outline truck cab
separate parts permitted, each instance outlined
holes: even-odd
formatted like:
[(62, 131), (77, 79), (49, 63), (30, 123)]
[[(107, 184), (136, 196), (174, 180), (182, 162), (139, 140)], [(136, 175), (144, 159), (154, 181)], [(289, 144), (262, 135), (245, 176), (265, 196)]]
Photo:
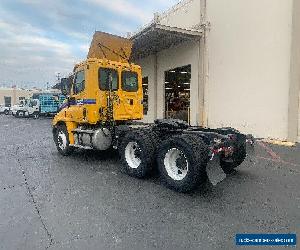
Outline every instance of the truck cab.
[(19, 117), (34, 117), (36, 120), (39, 116), (40, 110), (40, 103), (38, 99), (34, 99), (30, 98), (31, 99), (25, 99), (24, 103), (22, 105), (18, 105), (13, 108), (12, 113), (14, 116)]
[(141, 70), (140, 66), (132, 64), (107, 60), (108, 59), (89, 59), (73, 67), (74, 71), (73, 80), (70, 86), (62, 86), (62, 91), (69, 92), (68, 100), (64, 107), (55, 117), (53, 121), (53, 126), (63, 122), (66, 126), (70, 135), (70, 142), (75, 144), (72, 131), (81, 126), (92, 126), (96, 127), (100, 125), (112, 122), (118, 124), (130, 120), (139, 120), (143, 118), (143, 98)]
[(3, 114), (7, 115), (11, 112), (11, 108), (6, 106), (2, 104), (0, 104), (0, 114)]

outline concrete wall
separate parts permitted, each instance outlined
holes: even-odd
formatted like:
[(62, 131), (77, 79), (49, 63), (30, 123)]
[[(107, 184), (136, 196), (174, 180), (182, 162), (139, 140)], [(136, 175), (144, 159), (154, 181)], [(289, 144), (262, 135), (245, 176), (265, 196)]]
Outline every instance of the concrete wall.
[(185, 0), (176, 5), (172, 8), (166, 12), (161, 14), (160, 22), (161, 24), (173, 27), (183, 28), (187, 29), (196, 28), (200, 23), (200, 0)]
[(293, 18), (292, 35), (291, 54), (290, 87), (289, 94), (288, 125), (288, 139), (292, 141), (300, 140), (300, 91), (300, 32), (300, 0), (293, 0)]
[(254, 0), (250, 1), (232, 0), (223, 1), (217, 0), (207, 0), (207, 18), (211, 25), (211, 29), (208, 35), (209, 73), (208, 92), (208, 125), (212, 127), (227, 126), (232, 126), (246, 133), (252, 133), (256, 136), (286, 139), (288, 132), (288, 116), (289, 90), (292, 13), (292, 0)]
[(297, 140), (300, 144), (300, 91), (297, 93), (299, 94), (298, 97), (298, 134), (297, 137), (298, 135)]
[[(155, 56), (148, 57), (137, 62), (142, 68), (143, 77), (148, 75), (149, 81), (149, 109), (148, 114), (143, 121), (152, 122), (156, 118), (164, 118), (165, 108), (165, 93), (164, 89), (165, 85), (165, 71), (190, 64), (191, 66), (191, 81), (190, 88), (191, 94), (190, 107), (191, 105), (190, 116), (191, 124), (197, 125), (199, 121), (199, 114), (200, 112), (198, 102), (199, 104), (199, 90), (198, 86), (199, 80), (199, 43), (195, 41), (192, 41), (167, 49), (157, 53), (157, 76), (155, 76)], [(157, 77), (157, 84), (155, 88), (156, 80)], [(157, 94), (155, 92), (157, 87)]]
[[(201, 49), (199, 53), (199, 44), (192, 42), (168, 49), (140, 61), (145, 76), (149, 75), (149, 115), (144, 119), (150, 123), (156, 116), (160, 118), (164, 116), (164, 71), (188, 64), (192, 65), (191, 102), (191, 118), (192, 124), (205, 124), (211, 127), (232, 126), (246, 133), (251, 133), (258, 137), (266, 137), (295, 140), (297, 132), (297, 122), (299, 118), (299, 136), (300, 132), (299, 90), (300, 68), (299, 50), (300, 42), (300, 13), (300, 0), (254, 0), (250, 1), (232, 0), (223, 1), (217, 0), (185, 0), (160, 16), (160, 24), (184, 28), (198, 28), (201, 20), (211, 23), (205, 33), (206, 37), (201, 42)], [(154, 65), (157, 59), (157, 71)], [(157, 87), (155, 84), (157, 78)]]
[(152, 55), (137, 62), (142, 68), (142, 73), (143, 77), (148, 77), (148, 110), (147, 115), (144, 115), (144, 117), (143, 121), (146, 122), (153, 122), (156, 116), (156, 87), (156, 83), (155, 62), (155, 55)]

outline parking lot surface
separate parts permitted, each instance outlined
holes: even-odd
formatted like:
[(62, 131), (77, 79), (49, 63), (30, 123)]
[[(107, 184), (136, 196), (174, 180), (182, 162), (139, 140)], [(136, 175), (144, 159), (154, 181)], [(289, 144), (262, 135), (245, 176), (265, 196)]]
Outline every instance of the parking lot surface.
[(248, 161), (242, 164), (236, 171), (215, 187), (206, 184), (191, 194), (179, 194), (162, 186), (158, 176), (153, 176), (146, 180), (140, 180), (127, 176), (121, 172), (117, 152), (80, 151), (69, 157), (64, 157), (58, 154), (52, 139), (51, 119), (43, 118), (38, 120), (17, 118), (0, 115), (0, 249), (181, 249), (235, 249), (235, 233), (295, 233), (299, 235), (300, 215), (300, 147), (286, 148), (264, 144), (256, 146), (257, 157), (254, 164)]

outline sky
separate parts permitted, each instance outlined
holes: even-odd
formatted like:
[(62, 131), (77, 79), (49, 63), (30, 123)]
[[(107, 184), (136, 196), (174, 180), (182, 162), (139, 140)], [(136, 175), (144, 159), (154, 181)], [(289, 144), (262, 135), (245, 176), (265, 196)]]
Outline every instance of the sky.
[(153, 13), (164, 11), (168, 9), (178, 2), (178, 0), (0, 0), (0, 87), (16, 85), (23, 88), (37, 87), (44, 88), (48, 81), (52, 86), (56, 80), (56, 74), (60, 72), (61, 76), (65, 76), (72, 71), (74, 64), (85, 59), (87, 55), (88, 50), (94, 31), (97, 30), (119, 35), (126, 37), (127, 32), (134, 32), (142, 26), (150, 22), (153, 17)]

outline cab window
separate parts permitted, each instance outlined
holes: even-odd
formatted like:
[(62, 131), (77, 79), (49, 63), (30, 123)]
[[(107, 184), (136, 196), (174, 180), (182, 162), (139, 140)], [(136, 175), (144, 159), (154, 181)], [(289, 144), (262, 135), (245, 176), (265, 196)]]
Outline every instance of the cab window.
[(77, 94), (83, 91), (85, 87), (85, 78), (84, 71), (80, 71), (76, 73), (74, 82), (73, 89), (74, 94)]
[(37, 101), (35, 100), (30, 100), (29, 104), (27, 105), (30, 107), (32, 107), (37, 106)]
[(111, 86), (113, 91), (119, 90), (118, 89), (118, 74), (117, 70), (113, 69), (105, 68), (99, 68), (99, 86), (100, 90), (107, 91), (109, 90), (110, 86), (109, 86), (111, 81)]
[(122, 74), (122, 90), (129, 92), (136, 92), (138, 89), (138, 76), (136, 72), (127, 71), (123, 71)]

